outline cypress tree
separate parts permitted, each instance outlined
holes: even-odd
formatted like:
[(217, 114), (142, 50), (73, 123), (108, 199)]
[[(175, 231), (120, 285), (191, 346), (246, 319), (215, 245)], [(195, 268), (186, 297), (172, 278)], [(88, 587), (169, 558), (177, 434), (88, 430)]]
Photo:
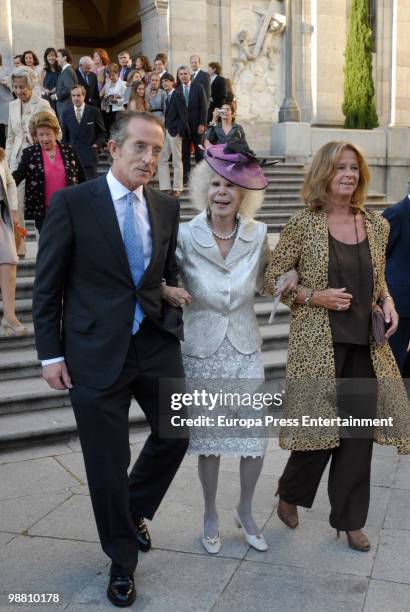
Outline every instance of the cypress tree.
[(342, 109), (345, 116), (344, 128), (363, 129), (371, 129), (379, 126), (375, 103), (375, 91), (372, 73), (372, 33), (369, 25), (368, 0), (352, 0), (347, 41), (345, 53), (344, 80), (344, 99)]

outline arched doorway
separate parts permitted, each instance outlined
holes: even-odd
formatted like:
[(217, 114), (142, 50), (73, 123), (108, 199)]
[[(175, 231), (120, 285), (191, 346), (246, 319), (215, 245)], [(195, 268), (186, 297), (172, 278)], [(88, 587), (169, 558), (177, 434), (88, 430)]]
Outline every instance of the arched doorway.
[(126, 49), (134, 56), (141, 51), (141, 24), (138, 16), (139, 12), (139, 0), (63, 0), (65, 44), (72, 52), (76, 59), (81, 56), (90, 54), (93, 48), (101, 47), (107, 50), (111, 58), (115, 60), (119, 51)]

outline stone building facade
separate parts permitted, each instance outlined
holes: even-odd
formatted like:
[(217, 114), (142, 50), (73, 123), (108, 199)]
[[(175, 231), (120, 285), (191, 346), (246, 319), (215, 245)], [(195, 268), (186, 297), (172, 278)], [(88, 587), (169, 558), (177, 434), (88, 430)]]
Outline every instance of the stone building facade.
[[(312, 130), (327, 129), (331, 131), (342, 127), (343, 74), (344, 54), (351, 0), (115, 0), (0, 0), (0, 49), (6, 64), (11, 64), (12, 55), (30, 47), (40, 54), (46, 46), (62, 46), (65, 41), (77, 57), (97, 46), (107, 47), (114, 57), (121, 48), (128, 48), (133, 53), (142, 52), (151, 59), (159, 49), (168, 53), (170, 70), (175, 71), (177, 66), (188, 61), (192, 52), (200, 54), (204, 67), (210, 61), (220, 61), (224, 75), (232, 79), (238, 102), (238, 119), (247, 130), (250, 142), (255, 149), (308, 159), (314, 150), (312, 143)], [(410, 120), (410, 0), (369, 0), (374, 42), (373, 67), (376, 90), (376, 105), (386, 150), (395, 142), (399, 142), (402, 158), (406, 157), (407, 130)], [(301, 118), (301, 126), (277, 126), (279, 114), (286, 92), (286, 81), (290, 73)], [(293, 61), (286, 57), (286, 38), (291, 30)], [(374, 140), (375, 151), (381, 149), (378, 135)], [(372, 146), (372, 136), (360, 139)], [(387, 163), (386, 153), (380, 163)], [(305, 155), (300, 154), (300, 148), (305, 148)], [(305, 141), (309, 132), (310, 145)]]

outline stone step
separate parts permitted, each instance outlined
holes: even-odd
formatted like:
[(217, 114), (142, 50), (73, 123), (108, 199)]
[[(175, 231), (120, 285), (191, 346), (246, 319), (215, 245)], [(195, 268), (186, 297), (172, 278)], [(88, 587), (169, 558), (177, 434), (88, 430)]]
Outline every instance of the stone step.
[[(37, 358), (37, 354), (34, 347), (18, 347), (8, 350), (2, 349), (0, 352), (0, 382), (11, 380), (19, 381), (24, 378), (32, 378), (40, 375), (40, 363)], [(17, 381), (16, 386), (20, 385)]]
[[(19, 390), (13, 394), (13, 389), (9, 382), (0, 382), (0, 450), (33, 444), (40, 441), (46, 440), (67, 438), (77, 432), (75, 419), (67, 392), (61, 392), (50, 390), (43, 379), (30, 379), (19, 382)], [(265, 351), (262, 356), (267, 381), (283, 381), (285, 374), (287, 349)], [(146, 418), (136, 402), (132, 401), (130, 411), (130, 425), (146, 425)], [(28, 405), (40, 388), (43, 395), (43, 405), (41, 409), (37, 407), (30, 409)], [(4, 406), (14, 398), (18, 400), (18, 406), (26, 405), (25, 410), (3, 410)], [(50, 402), (46, 405), (46, 395)]]
[(16, 283), (16, 299), (31, 298), (33, 289), (34, 279), (34, 270), (33, 275), (29, 276), (18, 276)]
[(266, 381), (284, 381), (286, 371), (287, 351), (286, 349), (280, 349), (278, 350), (273, 350), (267, 351), (262, 353), (262, 359), (264, 367)]
[[(33, 299), (29, 298), (16, 299), (16, 315), (19, 320), (24, 323), (32, 321), (32, 300)], [(1, 300), (0, 303), (0, 318), (3, 314), (3, 305)]]
[(1, 422), (3, 415), (29, 412), (34, 410), (39, 411), (46, 409), (54, 409), (71, 405), (67, 391), (58, 391), (50, 388), (44, 380), (38, 376), (33, 376), (28, 378), (16, 380), (8, 380), (0, 381), (0, 432), (2, 429)]
[[(1, 347), (0, 354), (0, 382), (5, 381), (19, 381), (27, 379), (41, 376), (41, 365), (37, 358), (37, 354), (34, 345), (21, 347), (17, 344), (7, 349)], [(255, 309), (263, 341), (262, 350), (265, 351), (287, 348), (288, 340), (289, 326), (288, 322), (289, 314), (286, 307), (280, 308), (272, 325), (268, 324), (269, 317), (272, 303), (267, 304), (261, 304), (255, 305)], [(42, 406), (42, 397), (40, 393), (39, 397)], [(20, 381), (15, 384), (20, 387)], [(12, 410), (12, 402), (10, 405)]]
[[(0, 451), (9, 448), (14, 448), (36, 443), (44, 440), (65, 439), (76, 433), (77, 429), (73, 411), (70, 405), (62, 408), (51, 408), (45, 409), (39, 412), (35, 411), (31, 411), (23, 413), (15, 413), (1, 416), (0, 441)], [(137, 403), (133, 401), (130, 408), (129, 419), (130, 424), (134, 426), (146, 425), (146, 420), (144, 415)]]
[(25, 336), (6, 336), (3, 328), (0, 328), (0, 358), (4, 351), (20, 348), (19, 349), (23, 348), (34, 347), (35, 343), (34, 334), (34, 328), (32, 322), (25, 322), (24, 324), (28, 330), (28, 334)]
[(35, 268), (36, 262), (34, 258), (29, 258), (25, 259), (21, 259), (17, 266), (17, 277), (27, 277), (34, 276), (35, 272)]

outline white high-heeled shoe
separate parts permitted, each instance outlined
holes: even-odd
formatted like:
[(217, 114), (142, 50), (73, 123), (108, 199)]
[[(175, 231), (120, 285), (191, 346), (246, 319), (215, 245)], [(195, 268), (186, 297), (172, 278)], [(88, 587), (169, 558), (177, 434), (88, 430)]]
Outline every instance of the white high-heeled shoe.
[(6, 337), (7, 336), (23, 336), (27, 335), (28, 331), (27, 328), (21, 325), (19, 326), (15, 326), (10, 323), (4, 316), (1, 321), (1, 325), (4, 329)]
[(221, 549), (222, 543), (221, 538), (219, 532), (218, 532), (217, 536), (213, 537), (214, 538), (208, 537), (206, 537), (204, 533), (202, 539), (202, 543), (206, 551), (210, 554), (218, 554)]
[(247, 543), (258, 551), (263, 552), (267, 550), (268, 546), (264, 537), (262, 533), (256, 535), (252, 535), (247, 532), (241, 520), (237, 510), (235, 510), (234, 517), (235, 522), (238, 527), (243, 529), (243, 530)]

